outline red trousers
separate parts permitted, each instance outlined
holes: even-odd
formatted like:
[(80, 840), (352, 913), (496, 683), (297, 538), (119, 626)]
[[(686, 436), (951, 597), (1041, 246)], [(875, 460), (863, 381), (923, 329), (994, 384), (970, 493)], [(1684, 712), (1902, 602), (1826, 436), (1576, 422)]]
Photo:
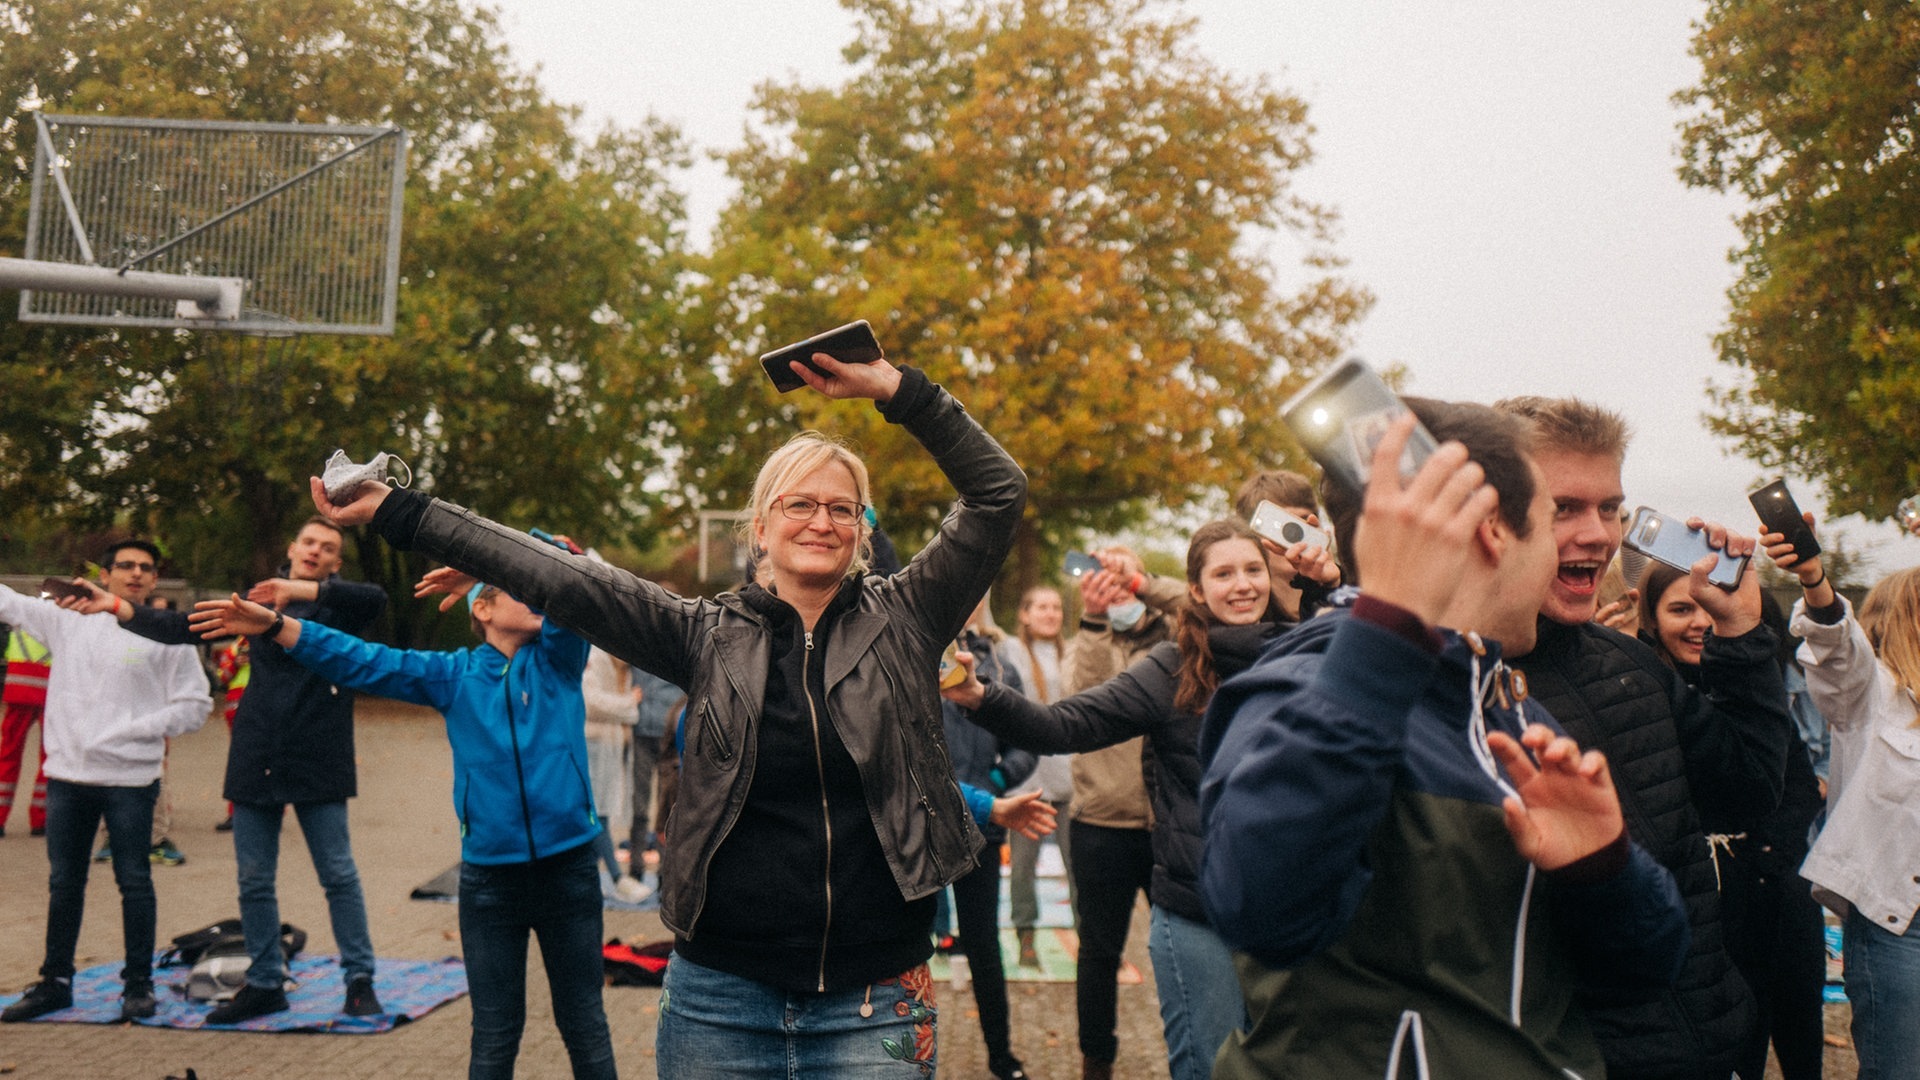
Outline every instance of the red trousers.
[[(22, 768), (27, 735), (30, 728), (42, 720), (43, 707), (38, 705), (7, 704), (0, 725), (0, 827), (4, 826), (13, 804)], [(43, 746), (39, 752), (32, 795), (28, 810), (29, 829), (43, 830), (46, 822), (46, 779), (44, 773), (45, 752)]]

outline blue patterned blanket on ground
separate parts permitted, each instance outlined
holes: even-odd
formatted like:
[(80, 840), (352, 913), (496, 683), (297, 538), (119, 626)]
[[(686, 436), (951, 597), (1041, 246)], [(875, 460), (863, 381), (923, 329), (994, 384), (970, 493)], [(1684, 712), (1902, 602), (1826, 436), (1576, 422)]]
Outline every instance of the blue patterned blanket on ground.
[[(344, 987), (336, 955), (299, 955), (291, 965), (291, 976), (300, 985), (288, 991), (289, 1010), (227, 1026), (211, 1026), (205, 1022), (213, 1004), (187, 1000), (185, 990), (189, 967), (155, 968), (156, 1016), (137, 1022), (144, 1026), (229, 1031), (377, 1034), (426, 1015), (434, 1009), (467, 993), (466, 973), (462, 961), (455, 957), (426, 961), (377, 959), (375, 989), (385, 1012), (379, 1016), (354, 1017), (343, 1014)], [(119, 961), (87, 968), (74, 978), (74, 1006), (39, 1017), (37, 1022), (119, 1024), (122, 989)], [(19, 999), (19, 994), (0, 996), (0, 1008)]]

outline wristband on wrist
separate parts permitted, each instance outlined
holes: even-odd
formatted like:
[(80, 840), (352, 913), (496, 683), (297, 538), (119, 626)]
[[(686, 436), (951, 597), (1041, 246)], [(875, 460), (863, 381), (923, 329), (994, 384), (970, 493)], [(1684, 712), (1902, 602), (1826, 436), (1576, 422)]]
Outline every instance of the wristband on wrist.
[(1810, 591), (1818, 587), (1827, 581), (1827, 576), (1823, 567), (1818, 579), (1812, 583), (1807, 584), (1803, 584), (1803, 590)]
[(113, 606), (110, 612), (117, 618), (119, 614), (121, 603), (121, 598), (117, 595), (112, 596)]
[(284, 626), (286, 618), (283, 612), (276, 612), (273, 622), (271, 623), (264, 636), (270, 639), (277, 640), (277, 635)]

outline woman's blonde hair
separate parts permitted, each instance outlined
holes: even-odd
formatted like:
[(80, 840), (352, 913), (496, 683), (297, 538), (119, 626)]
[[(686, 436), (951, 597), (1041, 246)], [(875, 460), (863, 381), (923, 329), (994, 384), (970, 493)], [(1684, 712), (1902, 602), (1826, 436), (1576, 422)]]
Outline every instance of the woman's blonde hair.
[[(768, 457), (756, 478), (750, 497), (750, 516), (742, 526), (745, 542), (750, 546), (756, 543), (756, 530), (774, 511), (773, 503), (797, 484), (820, 469), (836, 462), (846, 468), (854, 481), (857, 500), (863, 508), (870, 506), (869, 474), (863, 462), (842, 440), (808, 429), (799, 433)], [(849, 576), (865, 573), (872, 561), (871, 528), (864, 517), (856, 525), (857, 545), (847, 572)]]
[(1899, 687), (1910, 693), (1920, 693), (1920, 566), (1899, 571), (1885, 578), (1870, 591), (1860, 606), (1857, 617), (1880, 659), (1892, 672)]

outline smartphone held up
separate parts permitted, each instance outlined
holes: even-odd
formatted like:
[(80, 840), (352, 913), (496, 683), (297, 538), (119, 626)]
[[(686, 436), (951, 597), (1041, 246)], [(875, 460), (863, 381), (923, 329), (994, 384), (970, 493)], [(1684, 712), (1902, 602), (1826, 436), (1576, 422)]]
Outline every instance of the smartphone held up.
[[(1391, 424), (1407, 411), (1406, 406), (1373, 370), (1357, 358), (1340, 361), (1299, 392), (1282, 407), (1282, 417), (1311, 456), (1333, 477), (1355, 492), (1364, 492), (1375, 451)], [(1411, 479), (1437, 447), (1437, 442), (1424, 426), (1416, 423), (1400, 459), (1401, 478)]]
[(1707, 576), (1710, 583), (1728, 590), (1737, 589), (1749, 561), (1748, 557), (1733, 558), (1712, 545), (1705, 529), (1688, 528), (1683, 519), (1674, 518), (1645, 506), (1637, 508), (1622, 541), (1625, 548), (1684, 571), (1689, 571), (1695, 562), (1711, 555), (1718, 560)]
[(1101, 571), (1104, 567), (1097, 559), (1085, 553), (1077, 551), (1069, 551), (1065, 557), (1063, 565), (1064, 572), (1070, 577), (1077, 579)]
[(764, 354), (759, 358), (764, 371), (781, 394), (806, 386), (805, 381), (791, 367), (794, 360), (823, 377), (828, 374), (810, 359), (815, 353), (824, 353), (843, 363), (864, 364), (876, 362), (884, 355), (868, 321), (858, 320)]
[(1270, 501), (1263, 500), (1258, 505), (1249, 523), (1254, 532), (1284, 548), (1302, 542), (1311, 547), (1325, 548), (1329, 547), (1329, 537), (1324, 531)]
[(1797, 560), (1802, 561), (1818, 556), (1821, 552), (1821, 547), (1788, 489), (1784, 479), (1779, 479), (1749, 494), (1749, 500), (1756, 512), (1766, 532), (1781, 534), (1792, 546)]

